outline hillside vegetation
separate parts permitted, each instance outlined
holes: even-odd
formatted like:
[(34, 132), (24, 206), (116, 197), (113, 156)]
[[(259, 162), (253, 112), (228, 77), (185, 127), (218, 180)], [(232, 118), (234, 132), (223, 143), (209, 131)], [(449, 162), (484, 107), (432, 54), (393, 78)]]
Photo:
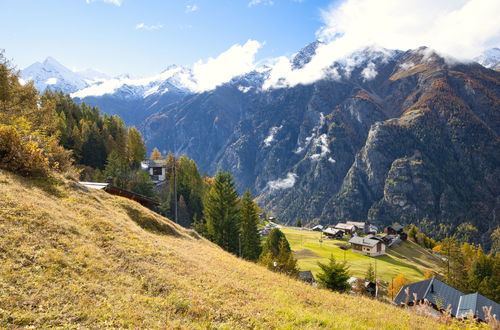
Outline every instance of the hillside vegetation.
[(345, 251), (339, 248), (339, 244), (345, 244), (345, 241), (333, 240), (323, 238), (323, 243), (319, 242), (320, 236), (320, 232), (289, 229), (282, 229), (290, 243), (295, 256), (298, 260), (298, 264), (301, 270), (311, 270), (315, 275), (319, 270), (318, 261), (325, 263), (331, 254), (339, 261), (343, 261), (345, 254), (345, 259), (353, 276), (364, 277), (368, 268), (370, 263), (375, 267), (375, 259), (377, 263), (377, 278), (387, 282), (394, 278), (400, 274), (404, 274), (406, 278), (412, 281), (417, 281), (423, 279), (425, 271), (428, 269), (438, 273), (443, 273), (441, 261), (431, 253), (413, 242), (407, 241), (387, 249), (387, 255), (374, 258), (356, 253), (349, 249)]
[(364, 298), (338, 294), (312, 287), (233, 256), (189, 230), (184, 229), (129, 200), (112, 196), (100, 191), (90, 191), (75, 183), (61, 178), (27, 179), (0, 170), (0, 327), (145, 327), (154, 328), (177, 327), (221, 327), (226, 328), (252, 327), (343, 328), (417, 328), (430, 329), (440, 326), (432, 320), (417, 316), (401, 309)]

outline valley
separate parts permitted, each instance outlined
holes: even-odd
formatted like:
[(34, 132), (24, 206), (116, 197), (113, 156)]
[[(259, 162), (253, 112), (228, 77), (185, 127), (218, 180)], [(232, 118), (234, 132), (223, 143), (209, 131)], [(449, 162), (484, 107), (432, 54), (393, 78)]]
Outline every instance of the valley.
[(438, 274), (444, 275), (443, 263), (440, 259), (427, 250), (410, 241), (402, 242), (386, 250), (387, 255), (378, 257), (369, 257), (353, 252), (349, 247), (346, 251), (339, 247), (340, 244), (344, 245), (348, 241), (322, 238), (322, 242), (320, 242), (321, 232), (303, 230), (287, 229), (281, 229), (285, 234), (298, 261), (298, 265), (301, 270), (311, 270), (315, 276), (319, 270), (317, 262), (325, 263), (332, 254), (338, 261), (346, 261), (350, 272), (353, 276), (364, 278), (370, 262), (374, 268), (376, 263), (377, 270), (377, 278), (387, 283), (400, 274), (404, 274), (406, 278), (412, 281), (418, 281), (423, 279), (426, 270), (431, 270)]

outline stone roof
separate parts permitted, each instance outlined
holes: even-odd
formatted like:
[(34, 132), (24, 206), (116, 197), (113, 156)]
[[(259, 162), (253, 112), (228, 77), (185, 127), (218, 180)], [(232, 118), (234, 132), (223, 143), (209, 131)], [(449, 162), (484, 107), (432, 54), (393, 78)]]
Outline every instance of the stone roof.
[(335, 228), (345, 230), (349, 230), (351, 231), (355, 229), (354, 227), (355, 227), (354, 225), (345, 223), (337, 223), (339, 224), (335, 225)]
[(314, 277), (311, 271), (307, 270), (309, 271), (299, 271), (299, 278), (302, 280), (314, 280)]

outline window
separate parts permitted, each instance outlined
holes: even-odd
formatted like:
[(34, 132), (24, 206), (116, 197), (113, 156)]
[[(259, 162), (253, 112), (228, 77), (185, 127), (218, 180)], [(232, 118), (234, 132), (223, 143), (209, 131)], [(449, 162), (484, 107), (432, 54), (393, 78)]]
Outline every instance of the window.
[(160, 167), (154, 167), (153, 170), (153, 175), (162, 175), (162, 168)]

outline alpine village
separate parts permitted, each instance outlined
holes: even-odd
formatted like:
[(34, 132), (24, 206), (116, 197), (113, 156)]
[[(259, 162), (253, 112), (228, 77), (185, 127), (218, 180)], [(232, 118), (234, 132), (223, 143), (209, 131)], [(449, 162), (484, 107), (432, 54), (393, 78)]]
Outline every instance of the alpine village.
[[(486, 20), (500, 13), (499, 3), (475, 0), (432, 2), (349, 0), (327, 1), (237, 1), (223, 5), (205, 1), (143, 2), (131, 0), (85, 0), (55, 4), (26, 0), (0, 4), (7, 23), (0, 34), (0, 83), (0, 329), (43, 328), (78, 329), (120, 328), (149, 329), (500, 329), (500, 129), (500, 48), (499, 19)], [(175, 58), (180, 62), (155, 75), (109, 75), (93, 70), (69, 69), (83, 65), (109, 66), (110, 71), (127, 66), (132, 72), (167, 64)], [(293, 31), (297, 40), (273, 39), (282, 26), (295, 31), (286, 21), (296, 19), (297, 28), (312, 32), (317, 40), (291, 52), (302, 34)], [(102, 47), (100, 57), (77, 54), (81, 49), (68, 33), (73, 33), (85, 47)], [(221, 53), (219, 38), (248, 38)], [(114, 30), (139, 19), (160, 23), (135, 23), (125, 39)], [(36, 62), (48, 50), (32, 37), (49, 44), (55, 56), (63, 58), (68, 67), (52, 57)], [(123, 52), (107, 62), (107, 44)], [(52, 25), (62, 32), (57, 45), (49, 41), (56, 37)], [(229, 11), (237, 22), (213, 14)], [(34, 28), (41, 15), (50, 21)], [(80, 14), (72, 21), (56, 16)], [(378, 17), (373, 27), (366, 17)]]

